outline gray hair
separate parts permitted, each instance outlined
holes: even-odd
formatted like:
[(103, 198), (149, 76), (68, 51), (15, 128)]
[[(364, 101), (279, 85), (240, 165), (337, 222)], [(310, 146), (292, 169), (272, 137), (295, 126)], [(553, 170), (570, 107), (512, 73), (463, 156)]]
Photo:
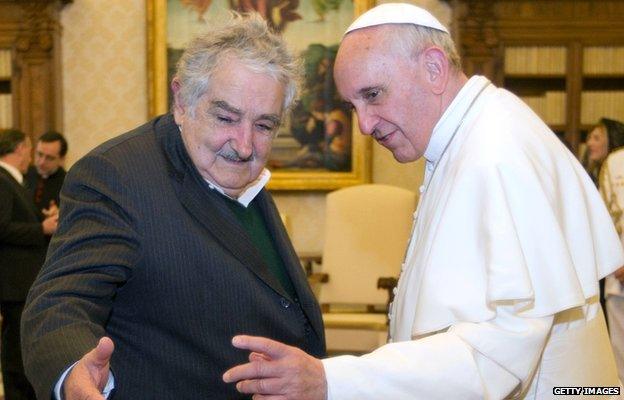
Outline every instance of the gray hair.
[(288, 49), (284, 40), (279, 36), (270, 30), (265, 20), (257, 13), (242, 15), (233, 12), (233, 19), (223, 27), (213, 29), (192, 40), (178, 61), (175, 76), (180, 81), (180, 102), (189, 107), (191, 115), (198, 100), (209, 88), (213, 74), (219, 65), (219, 61), (230, 55), (239, 60), (255, 72), (268, 74), (284, 85), (285, 91), (283, 110), (289, 109), (297, 98), (301, 77), (301, 65)]
[(433, 45), (442, 49), (445, 53), (449, 61), (452, 68), (461, 71), (461, 60), (454, 42), (448, 33), (435, 29), (418, 25), (406, 24), (397, 24), (391, 26), (395, 29), (389, 29), (387, 38), (407, 54), (418, 55), (428, 47)]

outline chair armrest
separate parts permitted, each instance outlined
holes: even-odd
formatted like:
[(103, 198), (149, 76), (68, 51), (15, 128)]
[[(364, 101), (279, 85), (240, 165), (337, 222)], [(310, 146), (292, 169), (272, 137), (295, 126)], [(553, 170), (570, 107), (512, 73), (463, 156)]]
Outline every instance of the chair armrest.
[(309, 276), (313, 274), (313, 269), (314, 264), (322, 264), (322, 255), (314, 252), (303, 252), (298, 254), (298, 257), (307, 275)]
[(394, 289), (397, 285), (398, 279), (394, 277), (379, 277), (377, 283), (377, 289), (384, 289), (388, 291), (388, 301), (386, 305), (386, 310), (389, 311), (389, 307), (390, 303), (394, 300)]
[(329, 274), (325, 273), (312, 273), (308, 275), (308, 281), (310, 284), (325, 283), (329, 282)]

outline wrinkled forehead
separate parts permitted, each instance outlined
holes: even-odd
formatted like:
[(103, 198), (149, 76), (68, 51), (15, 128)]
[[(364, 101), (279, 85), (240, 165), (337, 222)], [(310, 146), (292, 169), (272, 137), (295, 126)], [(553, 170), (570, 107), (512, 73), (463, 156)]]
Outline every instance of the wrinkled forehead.
[(388, 83), (389, 66), (397, 63), (385, 52), (376, 50), (372, 47), (360, 46), (356, 45), (352, 47), (345, 47), (341, 57), (337, 59), (334, 68), (334, 77), (337, 88), (341, 98), (346, 101), (353, 101), (362, 97), (362, 94), (371, 88), (381, 86)]
[(355, 62), (367, 57), (374, 56), (378, 57), (383, 56), (384, 50), (382, 45), (386, 35), (383, 26), (360, 29), (349, 33), (343, 38), (339, 47), (335, 67), (342, 68), (346, 64)]

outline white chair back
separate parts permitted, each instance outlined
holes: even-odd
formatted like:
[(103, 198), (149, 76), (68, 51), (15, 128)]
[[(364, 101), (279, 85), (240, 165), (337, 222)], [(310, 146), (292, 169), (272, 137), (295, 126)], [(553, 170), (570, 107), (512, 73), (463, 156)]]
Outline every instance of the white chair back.
[(398, 277), (407, 245), (416, 205), (416, 193), (402, 188), (380, 184), (366, 184), (339, 189), (327, 195), (325, 238), (322, 267), (323, 272), (329, 274), (329, 282), (322, 284), (320, 289), (319, 300), (321, 304), (352, 304), (385, 305), (388, 296), (387, 291), (377, 289), (377, 278), (382, 277)]

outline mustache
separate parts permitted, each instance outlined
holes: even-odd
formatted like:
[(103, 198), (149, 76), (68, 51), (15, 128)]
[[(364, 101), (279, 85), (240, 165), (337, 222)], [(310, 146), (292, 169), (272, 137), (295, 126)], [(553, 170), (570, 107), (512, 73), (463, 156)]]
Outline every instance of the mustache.
[(241, 157), (237, 151), (233, 149), (223, 149), (219, 151), (218, 150), (217, 155), (222, 157), (230, 161), (239, 162), (246, 162), (251, 161), (255, 158), (253, 153), (251, 154), (247, 157)]

